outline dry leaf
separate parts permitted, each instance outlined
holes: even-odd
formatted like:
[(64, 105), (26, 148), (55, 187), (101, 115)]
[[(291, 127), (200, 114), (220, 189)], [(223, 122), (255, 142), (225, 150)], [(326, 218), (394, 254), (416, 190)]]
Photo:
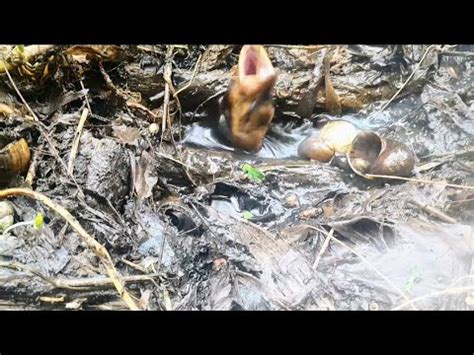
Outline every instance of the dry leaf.
[(0, 103), (0, 115), (2, 115), (6, 117), (10, 117), (14, 112), (14, 109), (13, 109), (7, 105), (2, 103)]
[(453, 67), (449, 67), (448, 70), (447, 69), (449, 75), (453, 78), (459, 80), (459, 77), (456, 72), (454, 68)]
[(80, 298), (66, 304), (65, 307), (66, 309), (70, 309), (75, 310), (81, 308), (82, 304), (88, 299), (85, 298)]
[(148, 310), (149, 303), (150, 299), (152, 293), (151, 290), (145, 290), (142, 294), (139, 301), (138, 302), (138, 307), (143, 310)]
[(123, 143), (131, 145), (135, 145), (137, 144), (137, 140), (141, 137), (138, 129), (124, 125), (119, 125), (121, 126), (114, 126), (113, 129), (114, 135)]
[(143, 151), (135, 171), (134, 187), (136, 192), (139, 199), (144, 199), (152, 196), (152, 190), (158, 181), (158, 177), (154, 174), (153, 163), (152, 165), (153, 160), (152, 156), (147, 152)]

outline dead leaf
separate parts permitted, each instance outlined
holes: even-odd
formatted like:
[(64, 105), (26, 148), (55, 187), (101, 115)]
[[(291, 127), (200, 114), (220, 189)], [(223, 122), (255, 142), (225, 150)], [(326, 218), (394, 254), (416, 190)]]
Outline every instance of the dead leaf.
[(103, 60), (113, 61), (117, 61), (122, 53), (120, 47), (113, 45), (76, 45), (71, 47), (66, 50), (66, 54), (70, 55), (75, 59), (79, 59), (84, 56), (88, 59), (91, 58), (95, 58)]
[(227, 260), (224, 258), (218, 258), (213, 261), (212, 266), (213, 270), (218, 271), (227, 264)]
[(153, 160), (152, 156), (147, 152), (143, 151), (139, 161), (135, 172), (134, 187), (136, 192), (139, 199), (145, 199), (151, 196), (153, 187), (157, 184), (158, 178), (154, 173), (153, 164), (152, 165)]
[(0, 103), (0, 115), (2, 115), (6, 117), (10, 117), (14, 113), (14, 109), (13, 109), (7, 105), (2, 103)]
[(335, 210), (333, 206), (323, 206), (322, 208), (324, 215), (326, 218), (330, 218), (330, 217), (334, 216), (335, 212)]
[(140, 309), (144, 310), (148, 310), (149, 303), (152, 292), (151, 290), (144, 290), (146, 291), (142, 292), (140, 299), (137, 304)]
[(163, 296), (164, 306), (165, 310), (170, 311), (174, 310), (173, 309), (170, 297), (169, 298), (169, 294), (166, 288), (163, 291)]
[(121, 125), (119, 126), (114, 126), (113, 129), (114, 135), (123, 143), (131, 145), (136, 145), (138, 140), (141, 136), (138, 129), (133, 127), (129, 127), (125, 125)]
[(85, 298), (79, 298), (75, 300), (66, 304), (65, 307), (67, 309), (77, 310), (77, 309), (81, 308), (82, 304), (88, 300)]
[(454, 68), (453, 67), (449, 67), (448, 70), (447, 69), (449, 75), (453, 78), (459, 80), (459, 77), (456, 72)]

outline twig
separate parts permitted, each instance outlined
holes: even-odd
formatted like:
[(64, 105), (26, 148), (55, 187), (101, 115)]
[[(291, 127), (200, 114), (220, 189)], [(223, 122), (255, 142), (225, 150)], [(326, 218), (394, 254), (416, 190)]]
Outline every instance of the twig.
[(429, 214), (433, 215), (443, 221), (447, 223), (455, 224), (458, 222), (453, 218), (448, 216), (444, 213), (433, 207), (426, 204), (424, 204), (418, 201), (413, 199), (409, 199), (408, 202), (413, 204)]
[(169, 117), (169, 109), (170, 87), (168, 78), (172, 77), (171, 76), (172, 66), (171, 58), (173, 50), (173, 46), (169, 46), (167, 52), (166, 59), (166, 63), (164, 69), (165, 88), (163, 108), (162, 125), (160, 145), (163, 140), (164, 134)]
[[(361, 261), (369, 267), (388, 283), (392, 288), (398, 292), (400, 296), (408, 302), (410, 302), (410, 300), (406, 294), (381, 272), (363, 256), (352, 248), (343, 242), (332, 236), (326, 231), (322, 229), (305, 224), (303, 225), (309, 228), (320, 232), (326, 235), (330, 239), (352, 252), (355, 255), (361, 259)], [(416, 307), (412, 305), (412, 308), (416, 310)]]
[(125, 104), (129, 108), (133, 108), (141, 110), (145, 112), (152, 117), (155, 122), (158, 116), (150, 110), (138, 102), (133, 101), (119, 88), (117, 88), (105, 70), (101, 62), (99, 62), (99, 69), (105, 81), (107, 88), (113, 91), (113, 93), (119, 97)]
[(121, 280), (121, 276), (115, 268), (112, 260), (106, 248), (97, 242), (64, 207), (57, 204), (44, 195), (30, 189), (22, 188), (13, 188), (0, 191), (0, 199), (1, 199), (11, 196), (23, 195), (36, 200), (44, 204), (65, 219), (69, 224), (95, 253), (99, 257), (116, 289), (129, 308), (133, 310), (138, 310), (138, 307), (123, 286)]
[(471, 287), (449, 288), (441, 291), (435, 292), (422, 296), (418, 297), (399, 305), (399, 306), (392, 308), (392, 310), (399, 310), (409, 305), (413, 306), (413, 304), (422, 300), (429, 298), (434, 297), (445, 294), (453, 294), (474, 291), (474, 286), (469, 286)]
[[(77, 279), (58, 279), (52, 278), (33, 268), (21, 263), (15, 262), (0, 262), (0, 267), (20, 270), (28, 272), (40, 278), (50, 284), (55, 288), (76, 291), (88, 290), (88, 289), (101, 287), (112, 286), (114, 285), (112, 279), (108, 277), (79, 278)], [(125, 276), (121, 278), (121, 281), (125, 283), (129, 283), (145, 281), (150, 281), (160, 276), (159, 274), (153, 273), (154, 274), (137, 275)]]
[(193, 82), (201, 59), (202, 57), (202, 53), (198, 58), (195, 65), (191, 78), (188, 83), (187, 83), (182, 87), (177, 90), (173, 95), (173, 97), (175, 97), (181, 92), (185, 90), (192, 85)]
[(121, 261), (122, 262), (127, 265), (141, 272), (146, 273), (146, 269), (143, 267), (124, 258), (122, 258)]
[(78, 124), (73, 142), (69, 160), (68, 165), (68, 171), (72, 176), (73, 172), (75, 158), (77, 154), (78, 149), (84, 125), (90, 111), (86, 108), (84, 108), (79, 121)]
[(411, 74), (404, 83), (401, 87), (390, 99), (378, 112), (379, 113), (383, 112), (403, 90), (411, 80), (420, 67), (422, 63), (428, 54), (432, 49), (436, 47), (436, 45), (430, 45), (426, 50), (424, 54), (416, 66)]
[(80, 80), (80, 84), (83, 92), (85, 92), (84, 99), (85, 97), (86, 104), (90, 113), (92, 114), (92, 111), (88, 97), (87, 91), (86, 90), (83, 84), (83, 82), (84, 81)]
[[(61, 287), (77, 288), (79, 287), (84, 288), (114, 286), (113, 280), (109, 277), (97, 277), (95, 278), (83, 278), (68, 280), (57, 280), (59, 281), (58, 285)], [(153, 273), (154, 274), (136, 275), (124, 276), (119, 280), (125, 283), (130, 283), (146, 281), (153, 281), (153, 279), (159, 277), (159, 274)]]
[(368, 178), (377, 178), (390, 179), (408, 181), (421, 183), (426, 184), (433, 184), (431, 185), (441, 184), (450, 187), (464, 189), (470, 189), (474, 190), (474, 186), (466, 185), (462, 185), (446, 183), (445, 181), (436, 181), (420, 179), (413, 178), (409, 178), (398, 176), (385, 175), (373, 174), (363, 174), (353, 169), (354, 171), (363, 177)]
[(25, 184), (30, 187), (34, 186), (33, 185), (33, 182), (36, 176), (36, 166), (38, 155), (38, 153), (36, 152), (32, 152), (32, 156), (30, 160), (30, 165), (28, 169), (27, 174), (25, 178)]
[(470, 57), (474, 57), (474, 53), (458, 51), (441, 51), (440, 53), (441, 55), (452, 56), (459, 56)]
[(328, 246), (332, 236), (333, 236), (334, 230), (332, 227), (324, 242), (317, 256), (313, 265), (313, 270), (316, 270), (321, 258), (323, 253), (324, 253)]

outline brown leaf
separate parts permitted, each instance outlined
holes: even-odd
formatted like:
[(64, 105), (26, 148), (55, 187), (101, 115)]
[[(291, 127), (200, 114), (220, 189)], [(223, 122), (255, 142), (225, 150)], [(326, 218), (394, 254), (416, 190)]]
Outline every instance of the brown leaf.
[(131, 145), (136, 145), (137, 141), (140, 136), (139, 130), (133, 127), (129, 127), (124, 125), (119, 125), (121, 126), (114, 126), (113, 129), (114, 135), (123, 143)]
[(158, 177), (154, 175), (153, 162), (152, 156), (147, 152), (143, 151), (139, 161), (135, 172), (135, 176), (134, 187), (136, 192), (139, 199), (144, 199), (150, 197), (152, 194), (152, 190), (158, 181)]
[(0, 104), (0, 116), (10, 117), (14, 113), (14, 109), (10, 108), (8, 105), (1, 103)]
[(142, 294), (139, 301), (138, 302), (138, 307), (143, 310), (147, 310), (149, 305), (150, 297), (152, 293), (151, 290), (145, 290)]

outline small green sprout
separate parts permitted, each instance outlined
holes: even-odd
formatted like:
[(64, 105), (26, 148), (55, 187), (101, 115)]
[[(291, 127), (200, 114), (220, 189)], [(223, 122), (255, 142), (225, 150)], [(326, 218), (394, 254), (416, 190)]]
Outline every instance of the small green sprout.
[(244, 219), (248, 220), (252, 218), (253, 218), (253, 214), (249, 211), (248, 212), (247, 210), (243, 212), (242, 215)]
[(39, 230), (44, 227), (44, 219), (43, 215), (39, 211), (33, 220), (20, 222), (11, 225), (3, 231), (3, 235), (5, 235), (10, 231), (13, 229), (24, 226), (32, 226), (34, 229)]
[(38, 230), (42, 228), (44, 224), (44, 220), (43, 216), (40, 211), (36, 216), (33, 223), (34, 227), (34, 228)]
[(416, 266), (411, 269), (411, 273), (409, 278), (406, 283), (404, 288), (406, 292), (410, 292), (410, 291), (415, 283), (419, 281), (421, 278), (421, 272), (417, 266)]
[(243, 172), (245, 172), (249, 178), (250, 179), (254, 181), (261, 182), (262, 182), (265, 177), (265, 176), (262, 171), (254, 167), (249, 164), (243, 164), (241, 168), (242, 168)]

